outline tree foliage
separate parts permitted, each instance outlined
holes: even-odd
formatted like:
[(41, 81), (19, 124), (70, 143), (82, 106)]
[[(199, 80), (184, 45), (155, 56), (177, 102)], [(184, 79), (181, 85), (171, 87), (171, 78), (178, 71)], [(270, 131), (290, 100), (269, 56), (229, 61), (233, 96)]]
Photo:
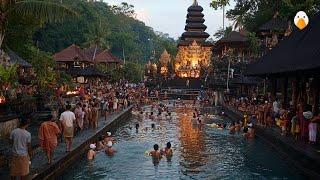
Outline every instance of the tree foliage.
[(219, 39), (228, 35), (232, 30), (232, 26), (228, 26), (224, 31), (223, 28), (220, 28), (213, 36), (218, 39)]
[(154, 32), (152, 28), (148, 27), (142, 22), (136, 19), (133, 10), (133, 6), (123, 2), (120, 6), (110, 6), (104, 2), (89, 2), (78, 0), (64, 0), (63, 4), (68, 7), (75, 10), (81, 16), (74, 20), (67, 20), (61, 24), (62, 23), (48, 23), (44, 27), (39, 29), (34, 36), (34, 40), (38, 42), (39, 48), (45, 51), (54, 53), (59, 51), (74, 43), (78, 45), (87, 45), (95, 42), (109, 48), (112, 53), (121, 58), (125, 55), (126, 60), (132, 61), (145, 62), (153, 55), (153, 51), (156, 50), (156, 56), (161, 54), (161, 53), (165, 48), (175, 56), (176, 50), (176, 41), (168, 36), (161, 33)]
[(216, 10), (219, 8), (229, 5), (230, 0), (212, 0), (210, 4), (210, 6)]
[(52, 58), (45, 53), (37, 50), (35, 50), (31, 53), (35, 54), (31, 57), (31, 63), (33, 67), (33, 69), (36, 75), (35, 78), (32, 83), (38, 86), (38, 91), (44, 92), (48, 90), (53, 90), (52, 88), (56, 86), (58, 82), (57, 81), (58, 73), (54, 70), (55, 64), (55, 63)]
[(70, 9), (60, 4), (55, 3), (47, 0), (3, 0), (0, 4), (0, 47), (2, 46), (5, 36), (6, 32), (6, 28), (8, 21), (11, 16), (17, 16), (21, 18), (26, 17), (31, 17), (36, 18), (42, 21), (51, 22), (55, 22), (63, 20), (67, 15), (70, 19), (71, 16), (76, 15), (76, 13)]
[(11, 64), (11, 65), (6, 67), (0, 64), (0, 80), (1, 84), (3, 84), (9, 86), (7, 85), (11, 86), (16, 84), (18, 76), (17, 71), (17, 67), (19, 67), (15, 64)]
[(293, 21), (294, 17), (297, 12), (302, 10), (306, 12), (310, 16), (311, 16), (320, 10), (320, 0), (298, 0), (294, 1), (290, 0), (236, 0), (236, 4), (235, 7), (227, 12), (227, 17), (232, 20), (236, 21), (242, 24), (246, 30), (253, 32), (257, 31), (257, 28), (267, 21), (271, 19), (273, 15), (277, 12), (279, 13), (279, 16), (286, 20)]

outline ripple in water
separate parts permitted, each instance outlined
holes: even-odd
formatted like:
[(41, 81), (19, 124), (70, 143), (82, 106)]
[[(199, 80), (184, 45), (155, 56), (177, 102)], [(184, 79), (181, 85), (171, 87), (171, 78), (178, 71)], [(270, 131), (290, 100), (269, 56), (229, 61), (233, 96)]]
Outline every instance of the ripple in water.
[[(297, 171), (286, 163), (271, 149), (258, 139), (251, 141), (247, 141), (240, 135), (231, 135), (226, 131), (215, 130), (209, 127), (200, 127), (193, 122), (192, 118), (192, 109), (185, 108), (183, 109), (174, 109), (173, 117), (177, 113), (177, 118), (158, 120), (151, 120), (146, 118), (134, 117), (125, 125), (119, 128), (114, 135), (117, 141), (114, 148), (118, 151), (115, 156), (110, 158), (103, 153), (99, 153), (93, 163), (89, 165), (85, 158), (73, 165), (70, 169), (66, 170), (61, 179), (167, 179), (299, 179), (303, 178)], [(145, 155), (145, 150), (151, 150), (155, 142), (163, 149), (168, 141), (172, 143), (174, 154), (172, 159), (163, 158), (158, 166), (154, 166), (150, 157)], [(135, 128), (136, 123), (140, 123), (138, 132)], [(155, 125), (155, 129), (150, 128), (153, 122)], [(208, 122), (212, 123), (212, 118)], [(148, 107), (147, 111), (151, 111)]]

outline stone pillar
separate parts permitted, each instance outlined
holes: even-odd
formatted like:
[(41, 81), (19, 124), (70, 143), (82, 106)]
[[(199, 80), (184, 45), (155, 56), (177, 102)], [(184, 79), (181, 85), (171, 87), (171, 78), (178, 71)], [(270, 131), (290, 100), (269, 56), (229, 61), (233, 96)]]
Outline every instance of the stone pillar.
[(218, 106), (218, 97), (219, 99), (218, 94), (219, 94), (218, 91), (215, 91), (214, 94), (214, 102), (215, 106)]

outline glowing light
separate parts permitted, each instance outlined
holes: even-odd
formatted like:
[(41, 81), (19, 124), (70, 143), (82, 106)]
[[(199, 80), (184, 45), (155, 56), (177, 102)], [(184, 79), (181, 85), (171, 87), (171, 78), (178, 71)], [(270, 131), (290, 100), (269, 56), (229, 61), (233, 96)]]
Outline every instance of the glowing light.
[(211, 47), (203, 47), (200, 45), (198, 45), (196, 41), (192, 41), (194, 42), (188, 46), (180, 46), (179, 49), (176, 59), (175, 63), (175, 67), (174, 69), (178, 77), (186, 78), (191, 77), (196, 78), (200, 77), (200, 71), (201, 67), (207, 67), (209, 66), (209, 62), (211, 58)]
[(69, 91), (65, 93), (67, 94), (65, 95), (75, 95), (79, 94), (79, 91)]
[(6, 102), (6, 98), (2, 95), (0, 95), (0, 104), (4, 104)]

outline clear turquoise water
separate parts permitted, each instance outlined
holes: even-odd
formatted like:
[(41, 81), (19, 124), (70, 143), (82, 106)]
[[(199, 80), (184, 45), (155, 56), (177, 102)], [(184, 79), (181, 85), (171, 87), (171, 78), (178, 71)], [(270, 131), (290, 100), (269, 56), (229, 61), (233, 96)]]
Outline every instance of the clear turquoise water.
[[(178, 117), (170, 120), (157, 120), (143, 119), (136, 117), (132, 118), (126, 125), (119, 127), (114, 136), (118, 143), (113, 146), (119, 152), (113, 157), (108, 157), (103, 153), (99, 153), (92, 165), (89, 165), (85, 157), (65, 172), (61, 179), (164, 179), (291, 179), (300, 179), (304, 178), (291, 166), (281, 159), (276, 152), (258, 139), (251, 141), (247, 141), (240, 135), (229, 135), (228, 132), (221, 131), (205, 126), (201, 128), (191, 120), (192, 111), (187, 109), (179, 110), (175, 109)], [(154, 144), (157, 143), (163, 148), (168, 141), (172, 142), (174, 153), (174, 157), (170, 160), (163, 158), (159, 165), (154, 165), (151, 158), (145, 155), (145, 150), (151, 150)], [(135, 130), (136, 122), (140, 124), (139, 132)], [(156, 129), (152, 130), (151, 126), (152, 122), (156, 124)], [(205, 123), (211, 123), (213, 120), (209, 120)]]

